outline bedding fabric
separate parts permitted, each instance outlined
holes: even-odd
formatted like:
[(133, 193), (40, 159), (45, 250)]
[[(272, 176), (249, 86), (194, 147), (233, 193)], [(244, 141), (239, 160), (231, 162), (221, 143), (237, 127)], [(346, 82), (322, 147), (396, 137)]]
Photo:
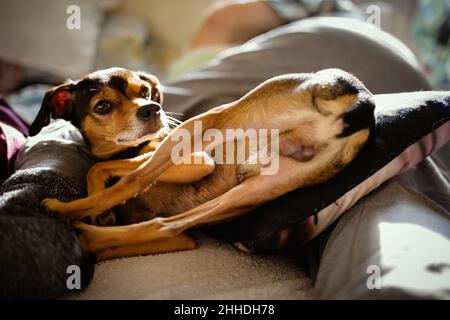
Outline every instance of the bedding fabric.
[[(280, 73), (311, 72), (330, 67), (338, 67), (353, 73), (375, 93), (429, 90), (429, 86), (419, 69), (419, 65), (410, 51), (398, 41), (367, 24), (349, 19), (317, 18), (295, 23), (268, 33), (240, 47), (229, 50), (204, 69), (187, 75), (165, 87), (165, 104), (168, 111), (184, 113), (187, 118), (225, 102), (235, 100), (264, 80)], [(1, 241), (1, 251), (6, 263), (1, 265), (0, 282), (10, 286), (2, 286), (1, 296), (8, 296), (8, 290), (18, 295), (30, 292), (41, 297), (60, 295), (65, 291), (65, 267), (68, 263), (84, 265), (85, 285), (92, 270), (88, 259), (83, 259), (74, 231), (67, 225), (55, 219), (39, 205), (40, 199), (50, 196), (68, 200), (84, 195), (84, 175), (92, 160), (86, 152), (85, 146), (79, 144), (80, 135), (68, 126), (57, 134), (50, 131), (64, 121), (55, 123), (41, 134), (27, 142), (16, 162), (17, 172), (4, 184), (0, 204), (0, 225), (10, 241)], [(263, 258), (244, 264), (245, 271), (237, 277), (217, 275), (213, 269), (209, 269), (216, 276), (211, 278), (218, 286), (194, 286), (200, 277), (205, 277), (204, 273), (196, 272), (200, 253), (196, 250), (153, 257), (127, 259), (137, 268), (141, 267), (139, 274), (130, 273), (131, 266), (121, 260), (106, 262), (96, 267), (102, 276), (95, 277), (84, 297), (93, 298), (112, 297), (117, 298), (158, 297), (154, 294), (144, 295), (145, 287), (134, 288), (138, 276), (151, 279), (144, 271), (157, 272), (165, 263), (178, 263), (177, 257), (184, 257), (182, 265), (186, 267), (186, 277), (182, 280), (184, 288), (198, 288), (201, 292), (187, 289), (176, 295), (181, 282), (170, 282), (170, 277), (159, 283), (163, 298), (186, 298), (193, 297), (211, 298), (238, 297), (247, 295), (237, 283), (247, 283), (248, 297), (259, 298), (263, 295), (252, 294), (262, 282), (250, 287), (254, 274), (260, 271), (247, 265), (258, 266), (264, 263), (272, 264), (271, 260)], [(371, 247), (373, 238), (361, 236), (357, 246), (350, 250), (346, 259), (336, 259), (336, 253), (354, 242), (349, 231), (335, 243), (327, 241), (317, 278), (315, 296), (329, 298), (345, 296), (336, 289), (342, 288), (343, 280), (351, 278), (353, 286), (344, 292), (346, 297), (362, 297), (360, 293), (352, 289), (366, 286), (367, 276), (352, 277), (354, 269), (362, 272), (367, 269), (366, 260), (356, 259), (374, 253), (371, 249), (378, 249), (381, 256), (387, 251), (386, 246)], [(434, 215), (444, 213), (439, 203), (447, 201), (448, 195), (444, 192), (440, 201), (428, 196), (436, 186), (448, 189), (448, 180), (444, 179), (437, 164), (426, 175), (429, 181), (424, 181), (424, 189), (420, 189), (413, 205), (418, 203)], [(263, 283), (262, 287), (278, 288), (285, 281), (289, 283), (282, 293), (274, 289), (266, 297), (283, 298), (305, 288), (292, 286), (292, 269), (296, 264), (286, 264), (279, 268), (272, 268), (271, 281)], [(405, 203), (411, 198), (399, 197), (388, 189), (379, 189), (393, 202)], [(446, 236), (435, 238), (431, 245), (441, 252), (448, 240)], [(330, 277), (327, 271), (331, 266), (346, 273), (346, 278), (339, 273), (339, 278)], [(448, 217), (437, 220), (441, 230), (449, 230)], [(443, 273), (446, 269), (445, 264), (432, 264), (430, 268)], [(413, 290), (404, 290), (404, 297), (421, 297)], [(395, 259), (388, 264), (378, 266), (387, 272), (396, 263)], [(237, 290), (219, 292), (221, 288), (233, 287)], [(377, 215), (373, 205), (366, 214)], [(28, 290), (38, 282), (40, 290)], [(391, 181), (410, 176), (410, 171)], [(17, 251), (16, 240), (20, 239), (21, 249)], [(370, 228), (376, 235), (377, 227), (371, 224)], [(371, 194), (358, 204), (362, 207)], [(47, 237), (37, 236), (44, 229)], [(312, 243), (326, 240), (325, 235)], [(333, 231), (329, 239), (338, 239)], [(223, 272), (232, 273), (234, 269), (230, 267)], [(155, 293), (157, 285), (148, 290)], [(278, 209), (273, 212), (274, 217), (280, 213)], [(419, 239), (424, 233), (414, 233)], [(34, 273), (38, 266), (42, 272)], [(411, 252), (417, 252), (414, 247), (410, 247)], [(148, 269), (150, 262), (155, 268)], [(109, 286), (108, 281), (117, 284)], [(411, 278), (406, 282), (415, 283)], [(396, 290), (395, 282), (391, 287)], [(389, 203), (383, 207), (389, 209)], [(340, 221), (335, 230), (339, 230)], [(17, 227), (19, 219), (22, 224)]]

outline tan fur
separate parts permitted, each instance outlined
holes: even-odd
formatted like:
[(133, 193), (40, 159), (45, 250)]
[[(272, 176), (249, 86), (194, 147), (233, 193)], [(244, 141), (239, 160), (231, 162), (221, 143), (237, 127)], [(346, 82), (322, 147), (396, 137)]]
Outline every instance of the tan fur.
[[(126, 96), (116, 90), (106, 85), (101, 86), (99, 92), (92, 97), (87, 107), (88, 114), (80, 126), (82, 131), (90, 142), (91, 146), (91, 150), (94, 155), (102, 159), (106, 159), (117, 153), (125, 150), (130, 147), (136, 146), (141, 143), (136, 138), (148, 133), (153, 132), (152, 140), (164, 135), (164, 130), (167, 125), (163, 116), (157, 124), (152, 123), (144, 124), (136, 120), (136, 113), (139, 107), (148, 103), (148, 101), (139, 96), (143, 87), (147, 87), (151, 91), (156, 89), (156, 94), (161, 97), (159, 81), (152, 75), (145, 74), (147, 80), (143, 80), (136, 77), (134, 73), (120, 69), (113, 74), (119, 76), (126, 80), (128, 84), (126, 91)], [(102, 100), (106, 100), (114, 102), (118, 107), (110, 115), (104, 116), (99, 116), (92, 112), (95, 105)], [(132, 130), (136, 131), (134, 139), (118, 143), (117, 139), (118, 134), (133, 131)], [(84, 79), (94, 79), (98, 77), (98, 73), (94, 73), (83, 78)]]
[[(335, 137), (345, 128), (340, 116), (363, 99), (371, 99), (371, 95), (363, 85), (351, 76), (339, 70), (328, 70), (315, 74), (286, 75), (270, 79), (236, 102), (218, 107), (185, 122), (166, 137), (154, 152), (147, 153), (134, 159), (113, 161), (98, 164), (91, 169), (88, 176), (90, 197), (65, 204), (55, 199), (47, 199), (42, 203), (75, 222), (75, 226), (82, 231), (81, 241), (85, 249), (97, 253), (99, 260), (127, 255), (145, 254), (184, 249), (193, 247), (192, 240), (183, 233), (187, 230), (197, 226), (231, 219), (295, 189), (325, 181), (336, 174), (354, 158), (369, 136), (369, 128), (344, 138)], [(244, 164), (218, 165), (204, 163), (188, 165), (172, 164), (171, 151), (176, 143), (170, 139), (173, 132), (184, 128), (192, 133), (195, 120), (201, 120), (204, 131), (209, 128), (216, 128), (224, 132), (226, 128), (260, 128), (280, 130), (280, 166), (277, 175), (260, 175), (261, 166)], [(102, 227), (84, 224), (78, 220), (86, 216), (94, 216), (129, 199), (125, 206), (139, 212), (130, 213), (131, 223), (153, 218), (141, 223), (122, 226)], [(298, 161), (282, 153), (295, 144), (314, 148), (314, 158), (309, 161)], [(200, 142), (196, 145), (192, 142), (192, 150), (201, 149), (199, 156), (206, 160), (214, 157), (206, 147), (209, 143)], [(123, 176), (121, 180), (112, 187), (104, 189), (104, 180), (111, 176)], [(353, 91), (335, 79), (349, 79), (358, 89)], [(119, 128), (124, 119), (113, 125), (115, 129)]]

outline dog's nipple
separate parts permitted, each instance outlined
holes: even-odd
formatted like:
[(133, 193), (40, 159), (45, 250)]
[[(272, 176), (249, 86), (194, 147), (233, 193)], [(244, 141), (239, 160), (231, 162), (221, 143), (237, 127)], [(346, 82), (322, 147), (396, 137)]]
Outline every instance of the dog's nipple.
[(301, 162), (305, 162), (310, 160), (314, 157), (315, 153), (314, 148), (309, 146), (301, 146), (297, 151), (290, 155), (290, 157), (294, 158), (296, 160)]
[(300, 139), (296, 139), (295, 137), (287, 137), (280, 142), (280, 154), (283, 156), (290, 157), (298, 161), (305, 162), (310, 160), (314, 157), (315, 153), (314, 147), (302, 145)]

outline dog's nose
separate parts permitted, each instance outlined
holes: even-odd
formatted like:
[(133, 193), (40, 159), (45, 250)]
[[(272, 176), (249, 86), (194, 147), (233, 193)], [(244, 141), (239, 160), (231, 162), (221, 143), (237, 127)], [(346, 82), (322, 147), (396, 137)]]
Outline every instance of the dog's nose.
[(375, 116), (374, 111), (375, 107), (374, 103), (370, 100), (364, 100), (345, 112), (341, 117), (344, 122), (344, 128), (342, 132), (337, 136), (341, 138), (347, 137), (361, 130), (369, 128), (369, 129), (373, 129), (375, 125)]
[(152, 103), (141, 107), (138, 109), (137, 114), (138, 118), (142, 120), (148, 120), (153, 118), (158, 114), (161, 109), (161, 107), (160, 105), (156, 103)]

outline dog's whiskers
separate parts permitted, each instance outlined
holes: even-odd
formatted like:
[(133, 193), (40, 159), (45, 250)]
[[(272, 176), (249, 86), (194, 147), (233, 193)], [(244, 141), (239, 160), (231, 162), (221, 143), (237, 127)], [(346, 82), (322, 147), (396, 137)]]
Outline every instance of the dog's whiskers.
[(169, 112), (165, 111), (166, 114), (171, 115), (179, 115), (184, 116), (184, 114), (182, 113), (173, 112)]
[(167, 116), (167, 121), (170, 128), (174, 128), (181, 124), (183, 122), (179, 120), (169, 116)]
[(168, 120), (172, 121), (176, 123), (182, 123), (182, 121), (170, 116), (167, 116)]

